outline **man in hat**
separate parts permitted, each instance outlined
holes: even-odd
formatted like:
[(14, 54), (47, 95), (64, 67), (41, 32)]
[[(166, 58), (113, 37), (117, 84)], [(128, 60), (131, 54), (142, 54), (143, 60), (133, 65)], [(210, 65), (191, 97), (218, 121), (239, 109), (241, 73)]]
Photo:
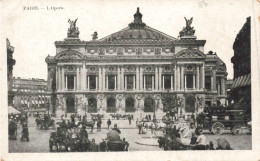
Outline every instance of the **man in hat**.
[(24, 141), (25, 141), (25, 140), (29, 142), (29, 133), (28, 129), (27, 124), (24, 124), (23, 127), (22, 132), (21, 136), (22, 135), (21, 139), (19, 140)]
[(203, 130), (202, 129), (198, 129), (198, 134), (199, 134), (197, 138), (196, 143), (195, 149), (198, 150), (205, 150), (206, 146), (206, 136), (202, 134), (203, 132)]
[(121, 132), (117, 126), (116, 122), (114, 125), (114, 128), (111, 130), (117, 131), (120, 135), (121, 133)]

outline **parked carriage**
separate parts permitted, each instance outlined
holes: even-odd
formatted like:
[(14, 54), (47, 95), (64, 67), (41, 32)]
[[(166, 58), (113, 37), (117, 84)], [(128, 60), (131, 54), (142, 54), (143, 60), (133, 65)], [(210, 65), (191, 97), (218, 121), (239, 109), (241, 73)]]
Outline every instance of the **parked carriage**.
[(230, 130), (234, 135), (241, 134), (243, 131), (243, 127), (247, 127), (246, 126), (244, 119), (244, 114), (243, 110), (227, 110), (223, 108), (217, 108), (217, 109), (206, 111), (205, 115), (205, 119), (202, 121), (203, 127), (203, 129), (207, 129), (214, 134), (221, 134), (225, 131), (223, 130)]
[(190, 127), (190, 122), (187, 121), (182, 118), (177, 119), (179, 120), (174, 120), (173, 118), (166, 115), (165, 116), (164, 115), (162, 119), (163, 123), (167, 124), (166, 125), (165, 128), (170, 127), (176, 126), (176, 129), (179, 129), (180, 133), (182, 137), (186, 137), (188, 134)]
[(42, 118), (39, 117), (35, 119), (36, 123), (36, 128), (43, 129), (43, 130), (47, 130), (51, 128), (53, 129), (57, 128), (55, 126), (55, 120), (54, 120), (49, 117), (44, 118), (46, 119)]

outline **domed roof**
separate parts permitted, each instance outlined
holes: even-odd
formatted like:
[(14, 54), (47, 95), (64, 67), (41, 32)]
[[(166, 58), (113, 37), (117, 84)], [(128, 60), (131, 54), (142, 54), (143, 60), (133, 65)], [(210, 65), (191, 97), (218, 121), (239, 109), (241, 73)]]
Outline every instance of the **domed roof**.
[(118, 40), (157, 40), (172, 41), (177, 39), (154, 29), (148, 26), (144, 23), (142, 21), (142, 15), (139, 11), (139, 8), (137, 8), (137, 12), (134, 15), (134, 21), (127, 26), (130, 26), (126, 28), (110, 35), (106, 37), (99, 40), (101, 42), (105, 41), (108, 42), (112, 42)]

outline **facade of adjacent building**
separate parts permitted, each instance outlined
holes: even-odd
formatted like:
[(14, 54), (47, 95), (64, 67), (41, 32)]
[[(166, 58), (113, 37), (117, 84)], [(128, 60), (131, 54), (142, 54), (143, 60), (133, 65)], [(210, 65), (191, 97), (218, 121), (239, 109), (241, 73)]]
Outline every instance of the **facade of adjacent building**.
[(14, 100), (14, 104), (13, 106), (20, 111), (26, 111), (24, 112), (34, 113), (38, 111), (41, 112), (47, 112), (49, 105), (49, 100), (47, 94), (47, 81), (43, 79), (38, 79), (34, 78), (30, 79), (23, 79), (19, 77), (17, 78), (13, 78), (13, 90), (15, 93)]
[(14, 47), (10, 45), (10, 41), (7, 39), (6, 38), (7, 54), (7, 77), (8, 81), (7, 79), (8, 87), (8, 104), (9, 106), (13, 105), (13, 101), (14, 93), (12, 89), (12, 85), (13, 71), (13, 66), (15, 65), (16, 61), (13, 59)]
[(251, 36), (250, 31), (251, 33), (250, 26), (250, 17), (248, 17), (245, 24), (243, 26), (237, 35), (237, 36), (233, 45), (234, 55), (231, 59), (231, 61), (233, 64), (234, 73), (233, 84), (231, 88), (231, 98), (234, 102), (235, 103), (242, 103), (247, 106), (248, 109), (251, 109)]
[(186, 20), (186, 26), (182, 29), (178, 38), (173, 37), (150, 27), (142, 22), (142, 15), (138, 9), (134, 16), (134, 21), (130, 23), (127, 27), (121, 30), (101, 39), (97, 39), (97, 32), (94, 32), (92, 41), (83, 41), (79, 39), (79, 30), (76, 26), (76, 21), (69, 20), (70, 25), (67, 36), (63, 41), (55, 41), (56, 51), (56, 56), (46, 56), (46, 61), (48, 68), (48, 78), (47, 83), (48, 89), (48, 93), (51, 97), (51, 110), (58, 115), (73, 113), (83, 114), (87, 111), (89, 113), (99, 113), (104, 114), (120, 112), (131, 113), (147, 113), (154, 112), (163, 114), (165, 112), (162, 98), (165, 94), (178, 100), (178, 113), (186, 114), (197, 113), (203, 110), (205, 104), (211, 105), (219, 101), (224, 105), (226, 98), (226, 76), (227, 76), (225, 63), (215, 53), (211, 51), (205, 54), (204, 47), (206, 40), (199, 40), (194, 36), (195, 30), (191, 27), (192, 19)]

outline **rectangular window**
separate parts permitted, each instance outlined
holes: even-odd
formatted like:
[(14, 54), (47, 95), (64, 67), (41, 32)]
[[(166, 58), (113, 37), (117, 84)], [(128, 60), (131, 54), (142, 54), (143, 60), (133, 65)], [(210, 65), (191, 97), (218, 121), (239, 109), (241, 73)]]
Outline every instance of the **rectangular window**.
[(74, 89), (75, 84), (74, 83), (74, 75), (67, 75), (67, 89)]
[(135, 76), (131, 75), (127, 75), (127, 89), (133, 89), (133, 85), (134, 81), (133, 83), (133, 77)]
[(108, 89), (115, 89), (115, 76), (113, 75), (108, 75)]
[(167, 74), (168, 75), (164, 75), (164, 89), (170, 89), (171, 87), (171, 75)]
[(145, 81), (146, 89), (150, 89), (151, 91), (152, 87), (152, 75), (145, 75)]
[(96, 89), (96, 75), (89, 75), (89, 89)]
[(186, 88), (191, 89), (193, 89), (193, 74), (186, 74)]
[(210, 91), (211, 89), (211, 76), (206, 76), (205, 79), (205, 86), (206, 90)]
[(216, 85), (217, 93), (220, 94), (221, 94), (221, 77), (216, 77)]

